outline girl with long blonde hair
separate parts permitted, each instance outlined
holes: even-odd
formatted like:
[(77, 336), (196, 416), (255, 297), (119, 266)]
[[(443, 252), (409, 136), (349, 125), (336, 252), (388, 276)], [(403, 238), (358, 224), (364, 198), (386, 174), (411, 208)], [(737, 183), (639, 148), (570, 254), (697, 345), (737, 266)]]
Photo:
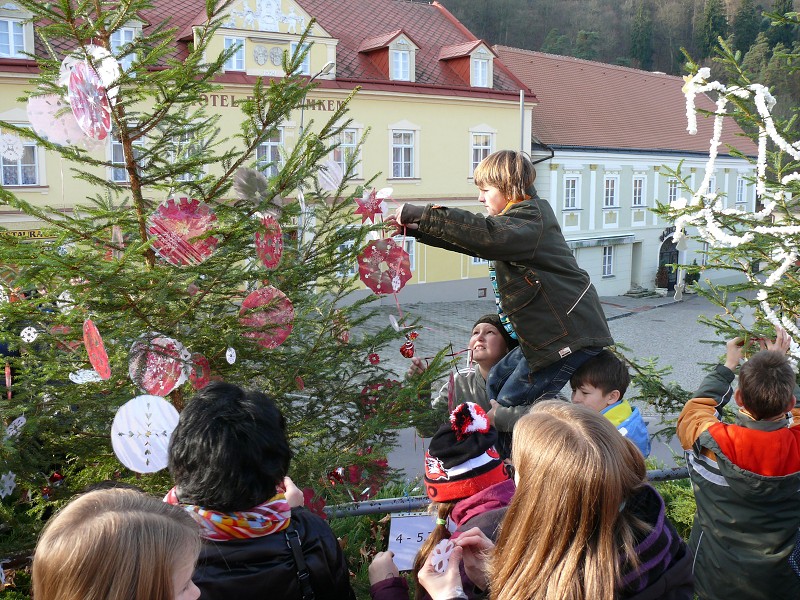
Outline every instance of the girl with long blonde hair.
[(32, 584), (35, 600), (196, 600), (201, 595), (191, 578), (200, 549), (199, 528), (188, 514), (155, 498), (131, 489), (109, 489), (90, 492), (78, 497), (57, 513), (46, 526), (37, 544), (32, 567)]
[[(645, 465), (640, 451), (600, 414), (584, 407), (558, 401), (539, 402), (515, 427), (512, 454), (517, 480), (517, 490), (502, 525), (500, 535), (487, 563), (482, 563), (483, 575), (474, 573), (481, 566), (479, 550), (491, 550), (492, 544), (473, 529), (455, 542), (464, 549), (464, 567), (472, 580), (489, 588), (492, 600), (602, 600), (659, 598), (692, 599), (691, 552), (665, 517), (663, 499), (647, 484)], [(429, 581), (432, 575), (424, 570), (419, 577), (428, 590), (443, 591)], [(434, 600), (453, 597), (444, 591), (444, 595), (431, 594)]]

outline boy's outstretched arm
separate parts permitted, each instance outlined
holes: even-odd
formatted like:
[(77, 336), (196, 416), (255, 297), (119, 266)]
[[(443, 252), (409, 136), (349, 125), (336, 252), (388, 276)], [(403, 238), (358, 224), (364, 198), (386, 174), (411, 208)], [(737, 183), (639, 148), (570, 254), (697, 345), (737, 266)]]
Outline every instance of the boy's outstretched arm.
[(701, 383), (693, 398), (688, 401), (679, 415), (677, 425), (677, 435), (683, 448), (689, 451), (702, 432), (719, 421), (719, 412), (733, 396), (733, 390), (731, 384), (735, 376), (734, 372), (743, 358), (743, 346), (740, 338), (735, 338), (726, 343), (726, 357), (724, 365), (717, 365), (714, 369)]

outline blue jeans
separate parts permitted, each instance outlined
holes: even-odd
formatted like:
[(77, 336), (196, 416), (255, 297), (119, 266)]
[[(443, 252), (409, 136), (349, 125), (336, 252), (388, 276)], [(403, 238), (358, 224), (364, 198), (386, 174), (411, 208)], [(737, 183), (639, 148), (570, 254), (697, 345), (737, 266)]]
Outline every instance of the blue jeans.
[(568, 382), (576, 370), (586, 361), (601, 351), (602, 347), (591, 347), (583, 348), (533, 373), (529, 369), (528, 363), (518, 346), (510, 352), (490, 370), (487, 380), (487, 391), (490, 399), (494, 399), (503, 406), (531, 405), (538, 401), (556, 396)]

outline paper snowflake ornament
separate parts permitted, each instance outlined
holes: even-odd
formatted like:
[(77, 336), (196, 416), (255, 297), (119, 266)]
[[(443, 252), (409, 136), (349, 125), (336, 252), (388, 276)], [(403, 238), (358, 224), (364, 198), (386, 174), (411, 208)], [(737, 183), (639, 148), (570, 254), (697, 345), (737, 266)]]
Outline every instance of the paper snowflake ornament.
[(176, 266), (196, 265), (205, 261), (214, 251), (219, 241), (217, 237), (209, 234), (216, 226), (217, 217), (212, 209), (205, 203), (193, 198), (179, 197), (168, 199), (160, 205), (149, 218), (147, 228), (148, 234), (154, 239), (153, 248), (162, 259)]
[(69, 102), (76, 120), (84, 134), (90, 138), (97, 140), (105, 140), (110, 132), (112, 123), (111, 114), (111, 106), (106, 91), (98, 74), (88, 62), (79, 62), (71, 69), (68, 85), (68, 94)]
[(0, 476), (0, 498), (4, 498), (12, 494), (16, 486), (15, 478), (15, 474), (10, 471)]
[(359, 275), (364, 284), (377, 294), (398, 293), (411, 277), (410, 258), (405, 249), (391, 238), (385, 238), (369, 242), (357, 258), (359, 269)]
[(24, 150), (24, 146), (22, 141), (18, 135), (7, 133), (0, 135), (0, 156), (9, 161), (16, 162), (23, 158)]
[(155, 333), (151, 333), (141, 336), (132, 345), (129, 356), (129, 375), (133, 382), (150, 395), (165, 396), (185, 382), (188, 377), (189, 366), (191, 362), (191, 355), (181, 343), (174, 339)]
[(249, 294), (242, 303), (239, 315), (239, 321), (242, 326), (250, 329), (242, 335), (254, 340), (263, 347), (269, 349), (277, 347), (287, 339), (293, 329), (294, 311), (292, 303), (284, 293), (272, 286), (266, 286)]
[(15, 419), (7, 426), (5, 435), (4, 436), (4, 441), (9, 439), (13, 437), (18, 437), (20, 434), (22, 429), (26, 422), (25, 416), (24, 415)]
[(151, 473), (161, 470), (167, 466), (169, 440), (178, 422), (178, 411), (168, 402), (160, 397), (152, 395), (142, 395), (134, 398), (123, 405), (116, 413), (111, 430), (112, 446), (117, 457), (124, 466), (138, 473)]
[(27, 343), (32, 343), (37, 339), (39, 334), (36, 328), (31, 326), (27, 326), (20, 332), (20, 336), (23, 341)]
[(756, 308), (749, 306), (740, 306), (736, 311), (739, 317), (740, 324), (746, 329), (749, 330), (755, 325), (756, 319)]
[(378, 196), (378, 193), (374, 188), (369, 191), (365, 190), (361, 199), (355, 198), (358, 207), (354, 213), (362, 216), (362, 224), (368, 220), (374, 223), (375, 217), (379, 215), (384, 216), (388, 210), (387, 206), (383, 198)]
[(259, 258), (267, 269), (272, 270), (276, 268), (280, 262), (283, 250), (283, 235), (281, 227), (278, 221), (270, 214), (260, 215), (262, 228), (255, 233), (255, 242), (256, 252)]
[(231, 347), (229, 347), (226, 351), (225, 357), (227, 362), (232, 365), (236, 362), (237, 358), (237, 354), (235, 349)]
[(344, 177), (344, 173), (342, 167), (338, 162), (332, 160), (328, 160), (323, 163), (318, 171), (317, 176), (320, 187), (327, 192), (334, 192), (338, 190), (342, 183)]
[(437, 573), (443, 573), (446, 571), (449, 564), (450, 557), (455, 547), (454, 543), (449, 539), (443, 539), (435, 546), (431, 553), (430, 561), (433, 568)]
[(82, 385), (88, 383), (94, 383), (103, 381), (102, 377), (94, 370), (84, 369), (69, 373), (68, 377), (72, 382), (78, 385)]

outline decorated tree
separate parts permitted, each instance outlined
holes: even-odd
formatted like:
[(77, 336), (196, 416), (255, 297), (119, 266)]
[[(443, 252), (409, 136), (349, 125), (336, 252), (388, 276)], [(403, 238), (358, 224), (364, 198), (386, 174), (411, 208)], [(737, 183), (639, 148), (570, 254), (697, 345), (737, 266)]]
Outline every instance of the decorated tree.
[[(696, 133), (697, 112), (693, 101), (698, 93), (706, 93), (716, 101), (716, 111), (703, 116), (714, 119), (714, 135), (711, 141), (705, 174), (696, 191), (688, 187), (689, 178), (679, 169), (669, 173), (684, 183), (684, 195), (673, 203), (659, 206), (656, 212), (676, 223), (675, 237), (679, 250), (686, 247), (686, 239), (690, 237), (707, 244), (706, 265), (682, 265), (678, 276), (677, 293), (683, 289), (688, 276), (699, 274), (700, 282), (693, 289), (721, 308), (719, 316), (704, 321), (720, 339), (743, 338), (747, 344), (754, 338), (774, 338), (778, 325), (787, 330), (792, 338), (790, 353), (795, 362), (800, 358), (800, 278), (800, 213), (797, 208), (800, 195), (800, 152), (795, 115), (788, 119), (777, 117), (780, 99), (773, 96), (767, 87), (750, 79), (741, 62), (741, 54), (735, 52), (720, 39), (715, 61), (723, 68), (724, 80), (711, 80), (711, 69), (690, 62), (692, 74), (686, 77), (687, 127), (690, 133)], [(722, 130), (732, 120), (736, 121), (757, 145), (757, 156), (745, 156), (758, 167), (753, 183), (756, 191), (756, 207), (743, 208), (709, 188)], [(664, 371), (658, 371), (654, 364), (634, 365), (642, 397), (654, 402), (662, 413), (672, 413), (681, 407), (688, 393), (677, 385), (663, 385)], [(787, 52), (784, 70), (796, 78), (800, 55)], [(775, 18), (778, 25), (796, 26), (799, 20), (796, 12)], [(787, 112), (797, 112), (797, 106)]]
[[(196, 391), (215, 378), (263, 390), (276, 399), (285, 414), (295, 454), (291, 475), (306, 489), (309, 504), (364, 498), (376, 493), (388, 476), (385, 453), (394, 440), (392, 429), (407, 423), (417, 395), (400, 396), (383, 364), (371, 357), (387, 341), (404, 337), (386, 324), (368, 336), (362, 326), (370, 316), (369, 299), (343, 302), (356, 286), (357, 258), (376, 226), (351, 227), (355, 209), (377, 205), (369, 187), (348, 186), (356, 155), (349, 153), (343, 169), (328, 159), (346, 123), (346, 101), (324, 124), (307, 123), (296, 144), (282, 155), (257, 162), (256, 148), (303, 104), (314, 79), (297, 74), (308, 49), (301, 41), (295, 54), (282, 57), (286, 77), (257, 82), (248, 100), (240, 101), (241, 127), (227, 138), (200, 99), (218, 88), (215, 78), (237, 47), (212, 55), (208, 46), (229, 5), (209, 0), (206, 21), (195, 28), (195, 41), (184, 56), (174, 57), (177, 33), (167, 21), (155, 23), (148, 0), (113, 4), (64, 0), (48, 3), (19, 0), (32, 13), (45, 55), (37, 56), (38, 74), (25, 99), (33, 128), (0, 122), (8, 153), (30, 138), (61, 161), (66, 194), (73, 180), (88, 182), (94, 191), (69, 212), (29, 202), (0, 187), (0, 203), (41, 221), (46, 242), (27, 242), (4, 234), (0, 239), (0, 315), (6, 367), (0, 415), (7, 429), (0, 448), (0, 557), (30, 549), (48, 513), (88, 486), (106, 480), (127, 482), (157, 494), (171, 487), (164, 465), (166, 443), (179, 412)], [(111, 52), (111, 36), (133, 18), (150, 23), (150, 32)], [(121, 146), (125, 161), (112, 163), (93, 150), (111, 135)], [(122, 169), (125, 186), (104, 176), (108, 169)], [(393, 273), (386, 293), (397, 292)]]

